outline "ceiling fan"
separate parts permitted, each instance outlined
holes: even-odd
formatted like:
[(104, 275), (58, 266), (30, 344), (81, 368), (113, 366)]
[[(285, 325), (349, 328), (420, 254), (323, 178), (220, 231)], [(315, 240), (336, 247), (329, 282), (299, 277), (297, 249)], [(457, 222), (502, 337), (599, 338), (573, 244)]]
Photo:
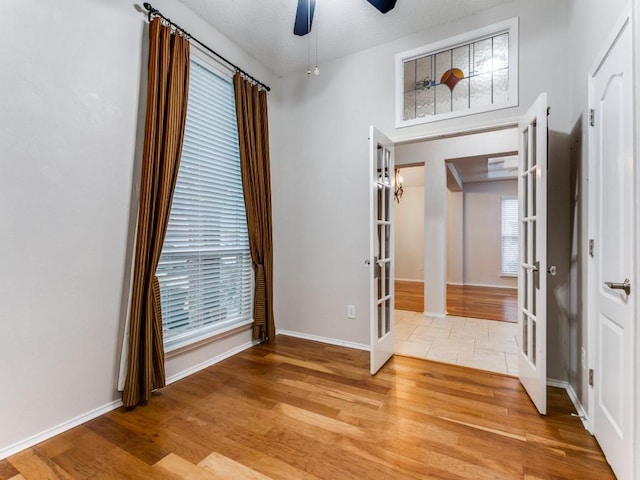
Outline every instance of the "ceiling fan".
[[(296, 15), (294, 25), (294, 34), (300, 36), (306, 35), (310, 32), (316, 5), (316, 0), (298, 0)], [(388, 12), (394, 8), (397, 0), (365, 0), (384, 14)]]

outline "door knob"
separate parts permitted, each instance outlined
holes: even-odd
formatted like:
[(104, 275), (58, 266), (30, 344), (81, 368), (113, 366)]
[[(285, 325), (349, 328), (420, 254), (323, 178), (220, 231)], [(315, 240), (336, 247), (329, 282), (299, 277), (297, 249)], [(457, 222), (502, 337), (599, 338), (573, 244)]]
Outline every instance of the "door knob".
[(557, 269), (555, 265), (553, 265), (547, 268), (547, 273), (553, 276), (556, 276), (557, 272)]
[(615, 289), (624, 290), (627, 295), (631, 294), (630, 293), (630, 288), (631, 286), (630, 281), (627, 277), (623, 283), (608, 282), (604, 282), (604, 283), (607, 287), (611, 289)]

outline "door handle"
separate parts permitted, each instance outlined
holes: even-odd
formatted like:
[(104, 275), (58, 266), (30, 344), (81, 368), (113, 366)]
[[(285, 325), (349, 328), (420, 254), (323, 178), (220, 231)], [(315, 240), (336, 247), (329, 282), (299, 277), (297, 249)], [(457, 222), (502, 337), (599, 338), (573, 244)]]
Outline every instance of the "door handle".
[(554, 265), (551, 266), (547, 268), (547, 273), (553, 276), (556, 276), (557, 272), (557, 267)]
[(630, 281), (627, 277), (623, 283), (608, 282), (604, 282), (604, 283), (608, 288), (616, 290), (616, 289), (625, 291), (626, 295), (629, 295), (631, 286)]

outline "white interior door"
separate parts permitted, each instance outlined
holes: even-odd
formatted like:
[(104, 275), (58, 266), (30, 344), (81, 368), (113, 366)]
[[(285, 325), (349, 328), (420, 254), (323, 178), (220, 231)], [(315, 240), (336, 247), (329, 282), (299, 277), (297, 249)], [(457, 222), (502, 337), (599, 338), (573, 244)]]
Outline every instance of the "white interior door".
[(519, 237), (520, 269), (518, 279), (518, 316), (519, 332), (518, 336), (519, 356), (518, 370), (520, 380), (541, 415), (546, 413), (547, 396), (546, 349), (547, 323), (546, 314), (547, 302), (547, 174), (547, 94), (542, 93), (519, 124), (520, 143), (519, 152), (519, 216), (520, 224)]
[(613, 42), (591, 79), (591, 106), (593, 113), (593, 126), (590, 130), (592, 155), (589, 183), (593, 220), (590, 237), (594, 240), (593, 255), (590, 261), (590, 276), (593, 280), (589, 292), (595, 300), (594, 310), (595, 322), (594, 337), (595, 357), (591, 363), (594, 370), (593, 389), (594, 410), (592, 415), (594, 433), (612, 468), (620, 480), (636, 478), (632, 471), (633, 401), (633, 322), (634, 300), (637, 286), (633, 280), (634, 254), (634, 224), (636, 203), (633, 191), (634, 166), (633, 149), (632, 38), (628, 18), (615, 33)]
[(394, 150), (393, 143), (373, 126), (370, 129), (370, 245), (370, 313), (371, 327), (370, 369), (373, 376), (394, 353), (394, 253), (393, 223), (394, 191)]

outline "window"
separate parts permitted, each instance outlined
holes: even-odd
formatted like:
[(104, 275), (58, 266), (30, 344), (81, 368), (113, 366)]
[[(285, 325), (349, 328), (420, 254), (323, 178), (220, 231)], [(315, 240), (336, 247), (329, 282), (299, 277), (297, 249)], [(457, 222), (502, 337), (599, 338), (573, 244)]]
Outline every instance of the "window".
[(505, 276), (517, 276), (518, 272), (518, 201), (514, 198), (502, 198), (501, 229), (502, 234), (501, 239), (501, 274)]
[(513, 19), (440, 42), (396, 55), (396, 126), (401, 127), (488, 111), (517, 105), (518, 65), (517, 61), (518, 19)]
[(157, 272), (160, 285), (165, 349), (169, 351), (210, 336), (225, 329), (251, 322), (253, 275), (248, 239), (240, 166), (234, 94), (232, 82), (193, 56), (191, 60), (188, 104), (183, 149), (167, 231)]

